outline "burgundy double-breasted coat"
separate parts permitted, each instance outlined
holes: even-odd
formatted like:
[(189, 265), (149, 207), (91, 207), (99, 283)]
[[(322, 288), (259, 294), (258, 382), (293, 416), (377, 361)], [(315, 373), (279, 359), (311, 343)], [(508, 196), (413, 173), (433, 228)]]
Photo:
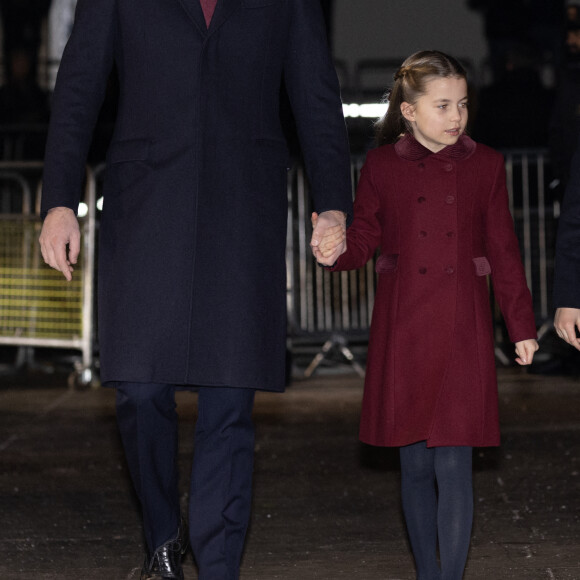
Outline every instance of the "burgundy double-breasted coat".
[(360, 440), (373, 445), (402, 446), (426, 439), (428, 446), (460, 445), (487, 446), (499, 444), (498, 404), (491, 313), (487, 277), (490, 273), (493, 284), (512, 342), (537, 337), (534, 316), (508, 203), (503, 156), (463, 135), (455, 145), (434, 154), (408, 134), (393, 145), (386, 145), (370, 152), (363, 167), (355, 201), (355, 218), (347, 234), (348, 249), (335, 266), (336, 270), (357, 269), (367, 262), (380, 246), (376, 267), (378, 282), (371, 327), (360, 431)]

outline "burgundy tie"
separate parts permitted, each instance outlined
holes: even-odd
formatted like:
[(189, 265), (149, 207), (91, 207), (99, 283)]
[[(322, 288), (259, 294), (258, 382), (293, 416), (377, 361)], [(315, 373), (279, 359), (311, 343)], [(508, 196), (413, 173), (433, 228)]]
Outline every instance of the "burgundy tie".
[(216, 6), (217, 0), (200, 0), (204, 15), (205, 16), (206, 24), (209, 27), (214, 11)]

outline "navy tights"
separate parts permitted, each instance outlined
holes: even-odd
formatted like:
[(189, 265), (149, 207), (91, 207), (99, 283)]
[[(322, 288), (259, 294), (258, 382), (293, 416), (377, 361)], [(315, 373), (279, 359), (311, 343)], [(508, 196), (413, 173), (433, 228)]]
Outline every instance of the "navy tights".
[[(470, 541), (473, 513), (472, 466), (472, 448), (464, 446), (427, 448), (425, 441), (400, 448), (402, 479), (402, 500), (404, 513), (417, 571), (417, 580), (462, 580)], [(437, 541), (439, 541), (440, 569), (437, 562)]]

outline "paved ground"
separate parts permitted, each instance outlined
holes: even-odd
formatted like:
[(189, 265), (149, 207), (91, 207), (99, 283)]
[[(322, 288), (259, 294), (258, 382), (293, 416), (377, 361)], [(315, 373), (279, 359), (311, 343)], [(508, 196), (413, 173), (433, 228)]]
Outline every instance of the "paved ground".
[[(257, 434), (254, 513), (243, 563), (242, 580), (334, 580), (343, 578), (366, 580), (411, 580), (415, 579), (399, 505), (399, 476), (397, 455), (393, 451), (364, 446), (357, 441), (357, 424), (363, 382), (355, 374), (324, 371), (307, 380), (295, 380), (285, 395), (259, 394), (256, 403)], [(138, 578), (142, 550), (139, 518), (120, 447), (113, 411), (113, 394), (109, 389), (68, 390), (63, 376), (29, 375), (0, 377), (0, 575), (1, 579), (89, 580)], [(514, 369), (500, 371), (500, 386), (503, 447), (475, 452), (475, 488), (476, 510), (473, 539), (465, 580), (580, 580), (580, 384), (577, 380), (526, 374)], [(181, 464), (185, 502), (195, 411), (195, 395), (178, 393), (181, 415)], [(186, 580), (197, 578), (191, 559), (187, 561)]]

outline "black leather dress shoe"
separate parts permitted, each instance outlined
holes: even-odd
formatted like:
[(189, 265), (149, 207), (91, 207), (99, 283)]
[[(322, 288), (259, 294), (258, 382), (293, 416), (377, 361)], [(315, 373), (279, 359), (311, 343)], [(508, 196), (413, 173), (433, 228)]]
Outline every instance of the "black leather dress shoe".
[(170, 540), (161, 546), (151, 555), (147, 553), (141, 573), (141, 580), (183, 580), (182, 559), (189, 546), (187, 527), (184, 521), (182, 520), (175, 539)]

